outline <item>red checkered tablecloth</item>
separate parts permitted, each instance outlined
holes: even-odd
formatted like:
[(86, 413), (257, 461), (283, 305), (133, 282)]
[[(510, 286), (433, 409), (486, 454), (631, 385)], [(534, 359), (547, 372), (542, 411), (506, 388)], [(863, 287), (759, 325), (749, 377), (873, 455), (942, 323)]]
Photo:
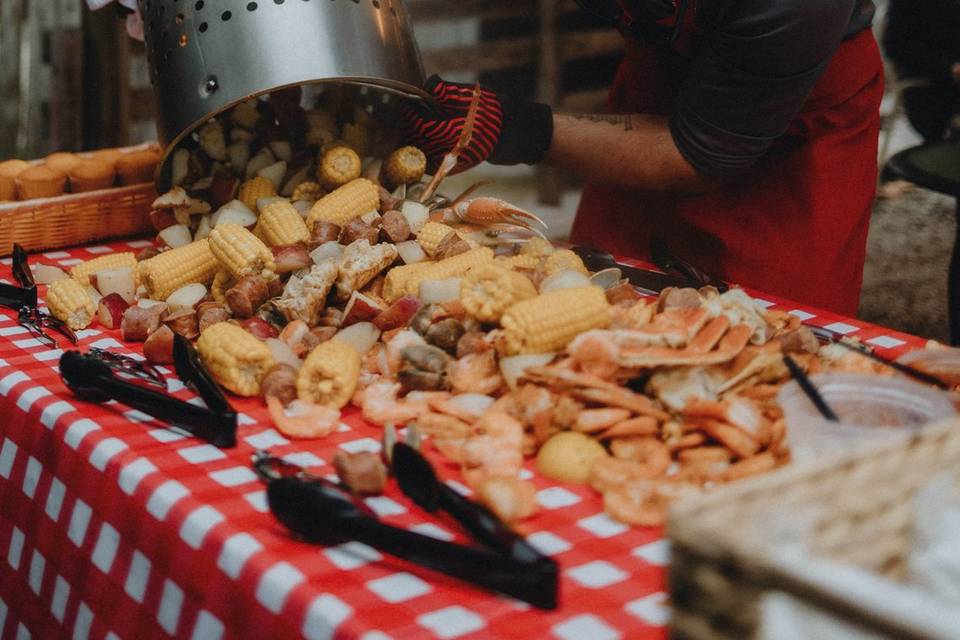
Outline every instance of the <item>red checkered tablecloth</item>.
[[(379, 450), (380, 430), (364, 423), (355, 410), (346, 411), (339, 431), (323, 441), (289, 441), (274, 430), (260, 401), (231, 399), (240, 414), (239, 445), (233, 450), (219, 450), (120, 404), (95, 405), (76, 400), (59, 379), (56, 366), (62, 351), (43, 348), (16, 320), (15, 311), (0, 311), (0, 637), (142, 638), (172, 636), (188, 638), (266, 637), (347, 638), (552, 638), (601, 640), (626, 637), (663, 638), (668, 614), (664, 581), (669, 546), (658, 529), (631, 529), (605, 516), (598, 496), (588, 488), (559, 485), (527, 471), (538, 489), (539, 513), (521, 526), (531, 543), (556, 559), (562, 568), (561, 607), (546, 613), (390, 557), (356, 542), (326, 548), (294, 541), (267, 511), (264, 489), (248, 466), (252, 451), (265, 448), (320, 473), (329, 472), (335, 451)], [(387, 522), (441, 538), (464, 540), (454, 522), (422, 512), (391, 485), (384, 495), (367, 499), (367, 504)], [(915, 338), (759, 295), (760, 300), (842, 333), (850, 333), (891, 354), (921, 345)], [(30, 259), (66, 267), (107, 252), (143, 248), (145, 240), (42, 253)], [(93, 346), (136, 355), (141, 346), (120, 341), (118, 332), (94, 328), (80, 332), (82, 351)], [(451, 466), (434, 457), (441, 474), (457, 489), (468, 493)], [(173, 394), (184, 399), (196, 397), (172, 376), (167, 382)], [(0, 279), (11, 280), (8, 258), (0, 267)]]

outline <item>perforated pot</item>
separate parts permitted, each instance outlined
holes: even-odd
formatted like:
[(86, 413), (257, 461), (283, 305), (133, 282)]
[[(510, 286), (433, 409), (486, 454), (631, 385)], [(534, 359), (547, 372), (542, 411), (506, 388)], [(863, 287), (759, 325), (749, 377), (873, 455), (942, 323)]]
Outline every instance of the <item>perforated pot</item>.
[(155, 97), (158, 134), (167, 151), (157, 177), (158, 189), (167, 189), (168, 162), (173, 148), (199, 125), (241, 101), (285, 87), (308, 83), (343, 81), (359, 83), (410, 96), (421, 96), (424, 77), (420, 56), (403, 0), (138, 0), (143, 18), (148, 64)]

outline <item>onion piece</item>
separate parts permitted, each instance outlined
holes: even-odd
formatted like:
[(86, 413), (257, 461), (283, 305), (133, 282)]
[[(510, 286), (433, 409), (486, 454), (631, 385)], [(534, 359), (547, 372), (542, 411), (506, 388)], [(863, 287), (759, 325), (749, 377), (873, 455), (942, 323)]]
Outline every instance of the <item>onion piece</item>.
[(459, 299), (460, 294), (461, 278), (448, 278), (450, 279), (432, 280), (427, 280), (420, 283), (419, 290), (419, 298), (423, 304), (437, 304), (451, 301)]
[(137, 302), (138, 307), (146, 309), (154, 306), (159, 305), (166, 304), (162, 301), (159, 301), (146, 298), (140, 298)]
[(415, 234), (419, 233), (420, 229), (425, 225), (429, 217), (429, 211), (424, 204), (408, 200), (402, 203), (401, 212), (407, 220), (411, 233)]
[(525, 370), (531, 367), (546, 366), (555, 358), (556, 354), (552, 353), (547, 353), (543, 354), (525, 354), (500, 358), (499, 364), (500, 370), (511, 391), (516, 389), (518, 380)]
[(326, 260), (331, 259), (338, 261), (341, 259), (344, 247), (334, 240), (322, 244), (310, 252), (310, 257), (314, 264), (320, 264)]
[(449, 402), (465, 413), (478, 417), (495, 402), (494, 398), (488, 395), (473, 393), (467, 393), (454, 396), (450, 398)]
[(380, 336), (380, 330), (376, 326), (369, 322), (359, 322), (343, 329), (338, 332), (332, 339), (341, 341), (350, 345), (357, 351), (361, 358), (365, 356), (376, 343)]
[(31, 266), (31, 270), (36, 284), (48, 285), (60, 280), (66, 279), (70, 277), (63, 269), (52, 265), (42, 264), (36, 264)]
[(579, 271), (571, 270), (563, 270), (549, 276), (542, 281), (540, 287), (540, 293), (542, 294), (557, 290), (583, 287), (591, 285), (590, 279)]
[(291, 347), (281, 340), (277, 338), (267, 338), (264, 342), (271, 352), (276, 363), (280, 363), (287, 364), (298, 370), (302, 366), (303, 362), (296, 354)]
[(401, 258), (405, 264), (413, 264), (427, 260), (427, 256), (424, 250), (416, 240), (410, 240), (395, 244)]

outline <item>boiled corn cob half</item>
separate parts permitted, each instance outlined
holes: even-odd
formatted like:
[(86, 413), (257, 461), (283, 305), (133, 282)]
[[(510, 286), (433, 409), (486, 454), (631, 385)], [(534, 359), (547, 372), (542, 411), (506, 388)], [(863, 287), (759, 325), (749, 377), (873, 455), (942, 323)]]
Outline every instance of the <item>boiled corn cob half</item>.
[(297, 210), (289, 201), (279, 200), (264, 207), (259, 218), (258, 226), (264, 240), (272, 246), (277, 246), (299, 244), (306, 244), (311, 236), (305, 222)]
[(377, 209), (379, 205), (379, 191), (377, 185), (365, 178), (359, 178), (344, 185), (329, 193), (316, 202), (311, 209), (306, 220), (308, 227), (312, 229), (318, 221), (330, 222), (342, 227), (355, 218)]
[(252, 211), (257, 212), (257, 202), (260, 198), (276, 196), (277, 194), (274, 184), (267, 178), (260, 176), (254, 176), (240, 185), (237, 198), (247, 206)]
[(423, 176), (426, 170), (427, 162), (424, 153), (415, 146), (406, 146), (393, 151), (387, 159), (383, 166), (384, 176), (389, 188), (393, 189), (399, 186), (418, 182)]
[(491, 263), (477, 266), (469, 270), (461, 281), (460, 300), (467, 312), (482, 322), (492, 323), (499, 322), (505, 310), (515, 303), (536, 297), (538, 291), (531, 280), (519, 273)]
[(498, 257), (495, 263), (510, 269), (536, 269), (541, 266), (542, 259), (531, 255), (521, 255), (523, 254), (506, 257)]
[(552, 252), (546, 259), (544, 263), (544, 271), (547, 276), (562, 270), (574, 270), (586, 275), (590, 275), (588, 270), (579, 256), (569, 249), (563, 249)]
[(557, 251), (552, 243), (547, 239), (538, 237), (533, 237), (526, 241), (521, 247), (519, 253), (520, 255), (536, 257), (537, 258), (546, 257)]
[(164, 300), (177, 289), (187, 284), (198, 283), (209, 285), (216, 273), (223, 268), (211, 250), (208, 239), (203, 239), (165, 252), (139, 263), (137, 271), (141, 282), (146, 289), (149, 299)]
[(438, 248), (445, 237), (450, 233), (456, 233), (455, 229), (442, 223), (430, 221), (423, 225), (417, 234), (416, 239), (418, 243), (427, 255), (431, 257), (435, 256)]
[(87, 293), (84, 286), (74, 279), (63, 279), (52, 283), (49, 287), (47, 295), (47, 307), (52, 315), (66, 324), (70, 329), (77, 330), (83, 329), (89, 326), (96, 311), (93, 301)]
[(356, 350), (347, 343), (334, 339), (319, 344), (308, 356), (299, 371), (296, 383), (298, 398), (303, 401), (339, 409), (345, 406), (351, 399), (356, 389), (361, 366), (361, 360)]
[(274, 365), (274, 359), (268, 346), (240, 327), (229, 322), (221, 322), (212, 325), (202, 332), (197, 342), (197, 350), (204, 365), (218, 383), (237, 395), (244, 396), (257, 396), (260, 391), (260, 382), (265, 373)]
[(493, 263), (493, 251), (487, 247), (481, 247), (452, 257), (432, 263), (427, 267), (414, 273), (405, 280), (403, 294), (418, 296), (420, 283), (429, 280), (437, 280), (461, 277), (471, 268), (484, 263)]
[(225, 295), (227, 290), (231, 288), (236, 281), (233, 277), (227, 270), (221, 270), (216, 273), (210, 286), (210, 292), (215, 301), (222, 304), (226, 301)]
[(292, 201), (298, 201), (302, 200), (307, 201), (317, 201), (324, 193), (322, 186), (316, 182), (309, 181), (301, 183), (295, 188), (291, 198)]
[(218, 224), (211, 232), (209, 237), (210, 249), (223, 266), (234, 278), (239, 279), (248, 275), (261, 275), (265, 278), (270, 279), (274, 276), (276, 268), (272, 252), (264, 243), (245, 228), (237, 224)]
[(503, 314), (500, 321), (504, 331), (504, 344), (506, 352), (510, 355), (526, 353), (547, 353), (562, 350), (576, 335), (589, 330), (606, 328), (611, 322), (610, 306), (602, 289), (594, 286), (588, 286), (553, 291), (511, 305)]
[(351, 148), (345, 146), (335, 147), (324, 153), (317, 169), (317, 176), (325, 189), (332, 190), (360, 177), (362, 165), (359, 155)]
[(351, 123), (344, 125), (341, 131), (341, 137), (344, 143), (355, 151), (359, 156), (364, 157), (370, 154), (372, 139), (371, 133), (368, 128), (360, 124)]
[(70, 274), (81, 285), (86, 286), (90, 284), (90, 276), (99, 271), (110, 269), (128, 267), (133, 268), (136, 274), (137, 261), (133, 252), (123, 252), (110, 254), (91, 259), (75, 266), (71, 269)]
[(383, 289), (383, 298), (389, 302), (392, 302), (402, 297), (405, 293), (405, 288), (406, 282), (416, 274), (437, 263), (427, 261), (412, 264), (399, 266), (391, 269), (387, 272)]

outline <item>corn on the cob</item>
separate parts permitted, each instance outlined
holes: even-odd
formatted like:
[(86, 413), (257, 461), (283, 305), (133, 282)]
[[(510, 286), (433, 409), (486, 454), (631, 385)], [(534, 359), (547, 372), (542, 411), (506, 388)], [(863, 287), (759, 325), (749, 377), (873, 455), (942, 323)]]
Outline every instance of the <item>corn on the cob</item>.
[(469, 270), (464, 277), (461, 284), (460, 300), (467, 312), (480, 321), (490, 323), (499, 322), (503, 312), (514, 303), (535, 297), (538, 291), (529, 279), (521, 274), (491, 263), (477, 266)]
[(311, 110), (307, 112), (308, 130), (306, 138), (307, 145), (322, 145), (338, 137), (336, 121), (333, 115), (328, 112), (321, 110)]
[(555, 352), (561, 350), (577, 335), (588, 330), (606, 328), (611, 322), (610, 306), (602, 289), (591, 286), (552, 291), (511, 305), (501, 316), (501, 325), (504, 330), (504, 347), (508, 354)]
[(264, 243), (245, 228), (237, 224), (218, 224), (211, 232), (209, 236), (210, 249), (223, 266), (234, 278), (239, 279), (248, 275), (261, 275), (265, 278), (270, 279), (274, 276), (276, 267), (272, 252)]
[(317, 169), (317, 176), (325, 189), (332, 190), (360, 177), (362, 165), (359, 155), (351, 148), (343, 146), (333, 148), (324, 153)]
[(515, 255), (507, 257), (497, 257), (496, 262), (500, 265), (510, 269), (536, 269), (541, 266), (542, 259), (531, 255)]
[(427, 162), (424, 153), (415, 146), (406, 146), (393, 151), (387, 159), (383, 166), (384, 175), (389, 188), (393, 189), (403, 184), (417, 183), (425, 174)]
[(298, 201), (302, 200), (307, 201), (317, 201), (324, 193), (322, 186), (316, 182), (308, 181), (299, 184), (294, 190), (291, 199), (293, 201)]
[(231, 288), (236, 281), (227, 270), (221, 270), (216, 273), (210, 286), (210, 292), (215, 301), (222, 304), (226, 301), (225, 295), (227, 290)]
[(493, 263), (493, 251), (487, 247), (481, 247), (449, 258), (431, 263), (426, 267), (411, 274), (405, 281), (403, 293), (409, 295), (418, 295), (421, 281), (436, 280), (462, 277), (472, 267), (486, 263)]
[(434, 257), (438, 248), (445, 237), (450, 233), (455, 233), (455, 229), (442, 223), (430, 221), (423, 225), (416, 236), (417, 242), (428, 256)]
[(370, 130), (362, 124), (351, 123), (344, 125), (341, 131), (341, 137), (346, 145), (353, 149), (359, 156), (364, 157), (370, 154), (372, 138)]
[(47, 306), (51, 314), (56, 318), (64, 322), (70, 329), (77, 330), (86, 328), (91, 322), (96, 309), (93, 301), (87, 293), (84, 286), (74, 279), (62, 279), (50, 284), (47, 295)]
[(377, 209), (379, 205), (379, 191), (377, 185), (365, 178), (359, 178), (340, 187), (324, 196), (314, 204), (309, 213), (306, 221), (310, 230), (319, 221), (330, 222), (342, 227), (355, 218)]
[(84, 262), (75, 266), (71, 269), (70, 274), (81, 285), (86, 286), (90, 284), (90, 276), (96, 272), (114, 268), (131, 267), (136, 273), (137, 261), (133, 252), (123, 252), (101, 256)]
[(297, 210), (289, 201), (279, 200), (266, 206), (261, 213), (258, 224), (260, 228), (263, 239), (272, 246), (277, 246), (307, 243), (311, 237), (305, 222)]
[(221, 322), (212, 325), (204, 330), (197, 341), (197, 350), (204, 365), (218, 383), (237, 395), (244, 396), (257, 396), (260, 391), (260, 382), (265, 373), (274, 365), (274, 359), (268, 346), (240, 327), (229, 322)]
[(389, 302), (392, 302), (402, 297), (405, 293), (406, 282), (416, 274), (436, 263), (429, 261), (425, 261), (417, 263), (395, 267), (388, 271), (385, 278), (383, 290), (383, 298)]
[(520, 248), (520, 255), (531, 256), (539, 258), (548, 256), (557, 251), (550, 241), (544, 238), (534, 237), (526, 241)]
[(544, 263), (544, 271), (547, 276), (562, 270), (574, 270), (589, 276), (588, 270), (579, 256), (569, 249), (562, 249), (552, 252), (546, 259)]
[(139, 263), (138, 270), (140, 281), (146, 289), (149, 298), (156, 300), (164, 300), (175, 290), (187, 284), (198, 283), (209, 285), (215, 275), (222, 267), (210, 248), (208, 239), (202, 239), (181, 247), (164, 252), (154, 257)]
[(257, 202), (260, 198), (276, 196), (277, 194), (274, 184), (267, 178), (260, 176), (254, 176), (240, 185), (237, 198), (253, 211), (257, 211)]
[(339, 409), (345, 406), (350, 400), (356, 389), (361, 366), (360, 357), (355, 349), (347, 343), (334, 339), (320, 344), (309, 354), (299, 372), (296, 383), (298, 398), (303, 401), (328, 406)]

